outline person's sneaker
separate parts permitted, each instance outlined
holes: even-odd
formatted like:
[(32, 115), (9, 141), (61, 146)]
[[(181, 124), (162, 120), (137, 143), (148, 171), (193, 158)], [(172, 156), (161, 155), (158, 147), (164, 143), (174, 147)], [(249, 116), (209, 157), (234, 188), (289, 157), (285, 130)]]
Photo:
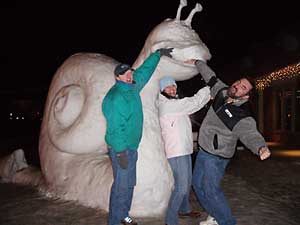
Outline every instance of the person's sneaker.
[(201, 216), (201, 212), (199, 211), (190, 211), (192, 212), (184, 213), (179, 213), (181, 212), (178, 213), (179, 217), (186, 218), (184, 217), (189, 217), (196, 218)]
[(134, 221), (131, 217), (128, 216), (122, 220), (121, 223), (121, 224), (126, 225), (138, 225), (138, 223)]
[(208, 215), (207, 219), (204, 221), (200, 222), (200, 224), (198, 225), (218, 225), (217, 221), (212, 216)]

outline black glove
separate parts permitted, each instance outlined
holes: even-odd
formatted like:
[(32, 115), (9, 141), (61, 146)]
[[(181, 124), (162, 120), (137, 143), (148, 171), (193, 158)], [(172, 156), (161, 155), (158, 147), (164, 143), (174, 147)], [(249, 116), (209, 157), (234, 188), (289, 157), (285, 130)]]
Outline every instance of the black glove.
[(216, 84), (218, 80), (216, 76), (212, 76), (208, 82), (207, 81), (207, 86), (209, 86), (211, 88)]
[(124, 151), (120, 152), (117, 153), (117, 159), (119, 164), (122, 169), (127, 169), (128, 165), (128, 161), (125, 149)]
[(157, 50), (159, 51), (161, 56), (164, 56), (162, 55), (172, 58), (171, 51), (172, 53), (174, 48), (162, 48)]

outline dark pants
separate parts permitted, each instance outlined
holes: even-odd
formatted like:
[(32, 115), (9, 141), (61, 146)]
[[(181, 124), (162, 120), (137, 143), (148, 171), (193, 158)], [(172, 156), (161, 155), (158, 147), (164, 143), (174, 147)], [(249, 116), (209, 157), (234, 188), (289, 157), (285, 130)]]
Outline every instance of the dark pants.
[(221, 188), (221, 181), (224, 175), (225, 170), (229, 161), (229, 159), (222, 158), (211, 154), (201, 150), (198, 153), (195, 164), (193, 173), (192, 184), (198, 198), (201, 204), (205, 209), (207, 213), (216, 219), (219, 225), (236, 225), (236, 222), (233, 216), (229, 205), (227, 201)]
[(189, 200), (190, 190), (191, 186), (192, 172), (192, 166), (191, 155), (185, 155), (167, 159), (170, 165), (173, 173), (174, 181), (174, 188), (171, 195), (169, 202), (165, 220), (167, 225), (178, 225), (178, 214), (179, 212), (183, 213), (187, 213), (191, 211)]
[(136, 184), (136, 165), (138, 154), (136, 150), (125, 150), (128, 160), (128, 166), (126, 169), (122, 169), (118, 163), (117, 157), (117, 153), (114, 149), (109, 149), (109, 155), (111, 159), (112, 163), (113, 173), (114, 180), (111, 188), (109, 208), (109, 216), (108, 220), (110, 225), (119, 225), (121, 220), (128, 216), (128, 213), (131, 207), (132, 200), (134, 188)]

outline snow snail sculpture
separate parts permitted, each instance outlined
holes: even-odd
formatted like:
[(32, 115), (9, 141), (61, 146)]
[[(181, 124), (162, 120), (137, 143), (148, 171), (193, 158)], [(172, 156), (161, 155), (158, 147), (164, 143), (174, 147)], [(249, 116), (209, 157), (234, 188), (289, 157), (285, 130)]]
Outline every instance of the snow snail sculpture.
[[(104, 138), (106, 126), (101, 109), (102, 101), (106, 93), (115, 81), (113, 71), (118, 62), (112, 58), (102, 54), (94, 53), (79, 53), (69, 57), (57, 70), (51, 82), (45, 106), (39, 141), (39, 150), (41, 170), (40, 180), (31, 183), (37, 184), (40, 190), (50, 196), (67, 200), (74, 200), (86, 206), (108, 210), (110, 191), (113, 178), (110, 160), (107, 153), (107, 148)], [(199, 2), (185, 20), (180, 20), (182, 8), (187, 5), (186, 0), (181, 0), (175, 19), (166, 19), (152, 30), (146, 40), (143, 48), (133, 65), (133, 69), (137, 67), (154, 51), (160, 48), (173, 48), (173, 58), (162, 57), (152, 77), (141, 93), (144, 116), (143, 136), (138, 150), (139, 154), (137, 165), (137, 184), (135, 188), (131, 211), (132, 216), (161, 216), (166, 210), (173, 183), (173, 178), (164, 152), (155, 100), (159, 91), (159, 79), (167, 74), (173, 76), (176, 81), (189, 79), (196, 75), (197, 71), (195, 67), (183, 62), (192, 58), (196, 59), (209, 60), (211, 56), (208, 49), (191, 26), (192, 19), (195, 13), (203, 10)], [(11, 179), (22, 184), (22, 174), (19, 174), (17, 179)], [(19, 172), (24, 173), (26, 169)]]

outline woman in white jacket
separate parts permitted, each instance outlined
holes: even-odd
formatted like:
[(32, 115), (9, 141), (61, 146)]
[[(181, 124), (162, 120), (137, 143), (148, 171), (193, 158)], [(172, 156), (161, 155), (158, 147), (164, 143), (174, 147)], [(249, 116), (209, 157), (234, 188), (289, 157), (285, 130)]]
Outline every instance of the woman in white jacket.
[(169, 202), (165, 221), (166, 225), (178, 225), (178, 215), (187, 216), (200, 216), (200, 212), (192, 212), (189, 201), (189, 197), (192, 175), (192, 164), (191, 155), (193, 151), (193, 140), (192, 127), (189, 115), (201, 109), (210, 99), (210, 90), (208, 86), (201, 89), (193, 96), (179, 99), (177, 95), (177, 86), (175, 80), (171, 77), (165, 77), (160, 80), (160, 90), (161, 92), (158, 97), (157, 104), (159, 111), (159, 116), (166, 156), (173, 172), (174, 180), (174, 187)]

